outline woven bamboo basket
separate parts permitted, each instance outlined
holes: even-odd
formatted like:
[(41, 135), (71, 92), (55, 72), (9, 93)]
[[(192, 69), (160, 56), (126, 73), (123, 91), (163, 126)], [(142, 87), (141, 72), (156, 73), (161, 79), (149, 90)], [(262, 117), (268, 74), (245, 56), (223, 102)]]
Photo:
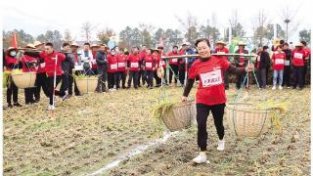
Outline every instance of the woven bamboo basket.
[(242, 103), (239, 103), (235, 104), (228, 104), (226, 108), (227, 122), (233, 132), (239, 137), (257, 137), (259, 136), (268, 130), (270, 126), (270, 120), (269, 113), (270, 115), (270, 110), (266, 109), (258, 109), (252, 104)]
[(35, 86), (36, 76), (36, 72), (23, 72), (21, 73), (11, 73), (11, 76), (14, 82), (17, 87), (22, 89), (27, 88), (33, 87)]
[(99, 78), (95, 78), (87, 77), (85, 78), (81, 78), (74, 80), (76, 81), (77, 87), (80, 92), (81, 93), (85, 93), (94, 92), (96, 88), (98, 79)]
[(189, 101), (187, 102), (186, 102), (175, 105), (174, 106), (171, 111), (163, 116), (162, 115), (162, 120), (167, 128), (171, 131), (176, 131), (189, 128), (191, 126), (191, 122), (193, 117), (195, 114), (194, 112), (193, 114), (193, 107), (194, 103), (193, 101)]

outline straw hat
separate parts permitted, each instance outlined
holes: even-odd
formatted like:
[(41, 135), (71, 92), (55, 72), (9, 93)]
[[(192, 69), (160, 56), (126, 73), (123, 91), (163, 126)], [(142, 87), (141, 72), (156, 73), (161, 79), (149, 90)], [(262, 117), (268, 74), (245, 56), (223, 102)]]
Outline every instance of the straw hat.
[(33, 45), (35, 46), (33, 47), (36, 47), (40, 45), (44, 44), (46, 43), (42, 43), (39, 41), (35, 41)]
[(75, 42), (74, 42), (69, 46), (74, 46), (79, 47), (79, 45)]
[(245, 43), (241, 41), (238, 43), (238, 46), (246, 46), (246, 43)]
[(93, 44), (92, 43), (91, 48), (95, 47), (99, 47), (101, 46), (97, 44)]
[(220, 44), (225, 45), (227, 44), (223, 41), (217, 41), (216, 44)]
[(28, 44), (27, 44), (25, 48), (36, 49), (35, 45), (30, 43)]
[(18, 49), (14, 47), (10, 47), (6, 50), (8, 51), (12, 50), (16, 50)]

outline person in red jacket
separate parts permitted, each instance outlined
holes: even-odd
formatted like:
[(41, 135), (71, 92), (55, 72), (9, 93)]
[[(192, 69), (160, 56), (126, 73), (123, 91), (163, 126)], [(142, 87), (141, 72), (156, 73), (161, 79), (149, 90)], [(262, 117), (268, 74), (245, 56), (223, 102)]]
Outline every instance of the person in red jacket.
[[(307, 67), (310, 65), (311, 52), (309, 47), (307, 47), (307, 42), (303, 41), (301, 41), (302, 45), (303, 45), (303, 49), (305, 53), (304, 67), (303, 76), (303, 80), (305, 85), (308, 82), (310, 82), (310, 74), (309, 69), (311, 67)], [(306, 78), (307, 72), (308, 73), (308, 77), (309, 77), (307, 80)]]
[(139, 48), (137, 47), (133, 47), (132, 50), (132, 55), (131, 53), (128, 59), (128, 66), (129, 72), (128, 87), (126, 88), (130, 88), (132, 80), (133, 80), (133, 85), (136, 90), (138, 87), (138, 78), (140, 67), (140, 57), (139, 52), (138, 54)]
[(293, 89), (297, 89), (296, 88), (299, 84), (299, 88), (302, 89), (304, 88), (304, 84), (303, 75), (305, 64), (305, 58), (306, 54), (303, 48), (303, 44), (302, 43), (299, 43), (295, 44), (295, 48), (296, 47), (292, 52), (292, 64), (294, 69), (293, 72), (294, 82)]
[[(91, 48), (91, 53), (92, 51), (93, 58), (96, 58), (96, 54), (100, 47), (98, 44), (92, 44), (90, 48)], [(95, 59), (93, 59), (92, 62), (92, 70), (95, 75), (99, 74), (97, 72), (97, 64)]]
[[(6, 71), (11, 71), (14, 69), (22, 68), (21, 67), (21, 63), (19, 58), (17, 58), (17, 54), (18, 52), (17, 48), (11, 47), (10, 46), (7, 50), (5, 57), (5, 63)], [(22, 107), (21, 106), (18, 102), (18, 89), (11, 77), (9, 77), (7, 85), (7, 90), (6, 94), (7, 98), (8, 107), (11, 108), (14, 106), (18, 107)], [(13, 95), (13, 106), (12, 103), (11, 101)]]
[[(176, 87), (178, 77), (178, 73), (179, 59), (177, 58), (171, 58), (173, 59), (169, 59), (169, 64), (172, 70), (170, 70), (169, 75), (169, 84), (173, 85), (172, 84), (172, 80), (174, 74), (174, 82)], [(172, 51), (168, 53), (168, 56), (179, 56), (178, 47), (177, 45), (174, 45)]]
[[(228, 48), (224, 47), (226, 46), (226, 43), (222, 41), (218, 41), (217, 43), (216, 41), (216, 46), (215, 53), (220, 54), (228, 54), (229, 52)], [(229, 88), (229, 81), (228, 74), (226, 71), (224, 74), (224, 79), (225, 89), (228, 90)], [(226, 56), (218, 56), (222, 59), (224, 59), (228, 61), (228, 57)]]
[[(119, 51), (118, 49), (117, 56), (117, 65), (118, 69), (117, 74), (117, 88), (123, 87), (121, 88), (124, 89), (126, 88), (125, 84), (126, 80), (126, 69), (128, 57), (129, 54), (128, 51), (125, 51), (125, 53), (121, 53), (120, 49)], [(120, 82), (122, 81), (122, 86), (120, 86)]]
[[(47, 85), (47, 78), (45, 70), (45, 64), (44, 59), (39, 56), (39, 52), (38, 54), (37, 52), (35, 57), (36, 57), (38, 61), (38, 65), (35, 84), (36, 85), (35, 96), (35, 102), (39, 102), (40, 101), (41, 87), (46, 97), (50, 97), (49, 96)], [(43, 51), (44, 49), (44, 44), (46, 43), (42, 43), (38, 41), (36, 41), (35, 40), (34, 45), (38, 51)]]
[(145, 71), (145, 79), (148, 85), (147, 84), (147, 88), (152, 89), (153, 87), (153, 78), (154, 70), (156, 70), (155, 65), (156, 67), (155, 60), (157, 59), (159, 51), (158, 50), (148, 49), (146, 55), (143, 61), (143, 67)]
[(118, 66), (117, 62), (116, 47), (115, 47), (113, 48), (112, 48), (110, 53), (109, 53), (107, 58), (108, 60), (108, 71), (107, 69), (108, 75), (108, 86), (109, 90), (116, 90), (117, 88), (117, 78)]
[(273, 74), (273, 88), (271, 89), (275, 90), (277, 85), (277, 78), (279, 78), (279, 89), (281, 90), (284, 88), (282, 87), (283, 81), (283, 76), (284, 66), (286, 58), (286, 54), (282, 51), (283, 47), (283, 45), (280, 45), (276, 47), (276, 50), (272, 56)]
[(159, 68), (161, 68), (162, 67), (164, 71), (164, 78), (163, 76), (164, 81), (163, 84), (161, 79), (161, 84), (168, 85), (167, 74), (166, 64), (166, 60), (165, 59), (161, 59), (163, 58), (161, 57), (165, 55), (164, 51), (164, 47), (161, 45), (156, 48), (159, 50)]
[(199, 84), (196, 96), (196, 105), (198, 129), (198, 145), (201, 151), (199, 155), (193, 159), (193, 162), (198, 163), (207, 163), (206, 149), (207, 151), (207, 140), (208, 136), (207, 129), (207, 121), (210, 111), (212, 111), (214, 122), (218, 135), (219, 140), (217, 150), (221, 151), (225, 148), (223, 118), (226, 98), (223, 80), (223, 72), (226, 70), (237, 73), (239, 72), (252, 71), (253, 67), (253, 64), (249, 64), (246, 68), (244, 67), (237, 68), (229, 63), (227, 60), (219, 58), (215, 56), (211, 56), (210, 43), (208, 39), (204, 38), (196, 40), (195, 45), (197, 48), (199, 54), (199, 58), (193, 63), (189, 71), (187, 83), (182, 97), (183, 102), (187, 101), (187, 98), (192, 88), (196, 78), (199, 78)]
[[(141, 87), (140, 79), (141, 80), (143, 87), (145, 84), (145, 72), (143, 67), (140, 67), (140, 69), (138, 79), (138, 87)], [(139, 52), (140, 58), (140, 65), (143, 66), (143, 64), (142, 64), (147, 54), (147, 49), (146, 45), (142, 45), (140, 53)]]
[[(40, 57), (44, 58), (45, 64), (45, 70), (48, 78), (47, 82), (49, 95), (49, 103), (48, 110), (53, 110), (55, 109), (54, 102), (54, 93), (58, 93), (54, 91), (56, 90), (55, 89), (61, 80), (62, 72), (63, 74), (62, 67), (62, 63), (65, 59), (65, 55), (61, 53), (54, 51), (53, 44), (51, 43), (46, 43), (45, 46), (45, 51), (43, 51), (40, 53)], [(54, 85), (54, 79), (56, 79), (56, 85)], [(56, 77), (54, 76), (55, 74), (56, 76)]]
[[(33, 57), (32, 50), (36, 48), (31, 44), (29, 44), (25, 47), (26, 49), (26, 50), (21, 58), (22, 66), (22, 71), (25, 72), (37, 72), (38, 62), (37, 58)], [(36, 88), (34, 87), (30, 88), (26, 88), (24, 89), (25, 99), (25, 104), (31, 104), (35, 103), (35, 94)]]
[[(245, 58), (241, 56), (242, 57), (237, 56), (234, 58), (235, 62), (235, 63), (237, 67), (241, 67), (243, 68), (247, 66), (248, 61), (249, 60)], [(238, 74), (237, 75), (236, 88), (239, 89), (241, 88), (241, 85), (245, 85), (246, 83), (247, 82), (243, 82), (244, 80), (245, 75), (241, 73), (240, 73)], [(241, 54), (247, 54), (249, 53), (248, 50), (245, 49), (246, 44), (242, 42), (239, 42), (238, 45), (239, 49), (234, 53)], [(247, 84), (246, 87), (248, 86)]]

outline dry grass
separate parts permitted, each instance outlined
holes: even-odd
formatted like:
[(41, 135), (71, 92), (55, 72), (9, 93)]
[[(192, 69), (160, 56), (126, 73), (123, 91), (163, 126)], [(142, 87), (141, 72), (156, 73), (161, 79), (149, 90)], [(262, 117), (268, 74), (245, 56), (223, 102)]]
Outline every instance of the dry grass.
[[(139, 90), (122, 90), (110, 93), (92, 94), (79, 97), (74, 97), (67, 101), (57, 101), (57, 109), (54, 116), (46, 111), (48, 99), (44, 98), (40, 104), (4, 110), (4, 175), (82, 175), (91, 173), (117, 158), (121, 154), (126, 153), (137, 146), (159, 138), (163, 135), (164, 126), (154, 121), (151, 115), (151, 109), (158, 101), (160, 97), (160, 89), (149, 90), (141, 89)], [(208, 156), (211, 164), (194, 166), (188, 162), (197, 154), (196, 137), (196, 128), (193, 127), (178, 134), (166, 143), (152, 148), (140, 155), (136, 156), (125, 162), (120, 166), (106, 173), (105, 175), (204, 175), (309, 175), (309, 146), (310, 126), (309, 101), (310, 89), (305, 89), (301, 91), (295, 90), (274, 91), (270, 90), (251, 90), (245, 98), (257, 100), (276, 98), (282, 101), (290, 102), (292, 106), (280, 120), (282, 129), (278, 134), (274, 129), (257, 139), (236, 139), (226, 125), (226, 148), (224, 152), (217, 152), (216, 147), (217, 137), (211, 117), (208, 121), (209, 127), (209, 147)], [(180, 88), (168, 88), (168, 96), (180, 99), (182, 92)], [(234, 90), (227, 91), (229, 99), (233, 98)]]

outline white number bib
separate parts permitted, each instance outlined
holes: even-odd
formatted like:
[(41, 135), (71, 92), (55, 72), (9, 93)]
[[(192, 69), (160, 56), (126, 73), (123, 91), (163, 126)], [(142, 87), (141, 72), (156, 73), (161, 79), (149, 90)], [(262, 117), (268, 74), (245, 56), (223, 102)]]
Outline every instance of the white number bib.
[(220, 68), (219, 70), (216, 70), (209, 72), (201, 74), (200, 73), (200, 78), (202, 83), (202, 87), (208, 87), (221, 84), (223, 83), (221, 72)]
[(124, 68), (125, 67), (125, 63), (124, 62), (120, 62), (119, 64), (118, 62), (118, 68)]
[(289, 60), (285, 60), (285, 66), (289, 66), (290, 65), (290, 61)]
[(117, 68), (117, 64), (111, 64), (110, 66), (112, 70), (116, 70)]
[(173, 63), (177, 63), (177, 58), (175, 58), (173, 59), (172, 60)]
[(294, 59), (303, 59), (303, 54), (299, 53), (295, 53), (294, 57), (296, 58)]
[(284, 64), (284, 59), (277, 58), (276, 60), (275, 58), (275, 63), (276, 65), (280, 65)]
[(41, 68), (45, 68), (45, 63), (41, 63), (40, 66)]
[(152, 68), (152, 63), (150, 62), (148, 62), (144, 65), (148, 68)]
[(131, 68), (138, 68), (139, 66), (140, 65), (136, 62), (131, 62)]

